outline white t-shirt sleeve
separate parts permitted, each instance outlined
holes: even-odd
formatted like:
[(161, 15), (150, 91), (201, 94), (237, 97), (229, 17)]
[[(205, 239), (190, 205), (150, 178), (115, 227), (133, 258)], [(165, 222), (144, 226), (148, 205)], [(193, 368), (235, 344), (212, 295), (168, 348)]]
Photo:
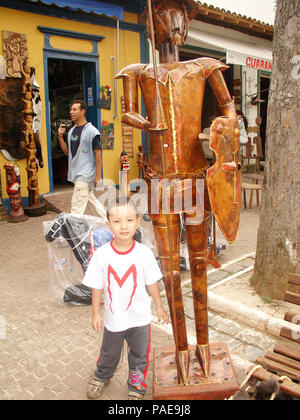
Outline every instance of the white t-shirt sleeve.
[(155, 283), (159, 281), (163, 276), (163, 275), (155, 258), (153, 253), (150, 249), (145, 246), (146, 250), (145, 252), (144, 267), (144, 277), (145, 283), (146, 285), (150, 285)]
[(82, 282), (83, 285), (99, 290), (104, 289), (105, 282), (104, 281), (104, 273), (103, 256), (101, 252), (96, 251), (93, 256), (90, 262), (84, 278)]

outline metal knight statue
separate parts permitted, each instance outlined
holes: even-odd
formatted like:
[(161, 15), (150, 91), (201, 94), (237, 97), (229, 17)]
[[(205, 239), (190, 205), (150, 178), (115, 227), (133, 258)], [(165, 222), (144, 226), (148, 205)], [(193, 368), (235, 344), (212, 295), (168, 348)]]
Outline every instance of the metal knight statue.
[[(187, 386), (190, 360), (181, 287), (180, 270), (180, 216), (171, 205), (169, 213), (162, 211), (164, 196), (174, 198), (179, 191), (191, 197), (191, 206), (182, 210), (186, 227), (191, 274), (197, 342), (195, 353), (200, 363), (205, 377), (210, 375), (210, 350), (208, 330), (207, 293), (207, 264), (218, 265), (214, 252), (207, 252), (209, 216), (212, 210), (223, 234), (230, 243), (234, 241), (238, 230), (240, 209), (240, 166), (239, 135), (234, 102), (230, 95), (222, 74), (228, 67), (218, 60), (207, 58), (201, 58), (179, 63), (179, 49), (184, 43), (188, 33), (189, 23), (197, 14), (197, 4), (192, 0), (148, 0), (147, 27), (149, 37), (152, 41), (154, 64), (132, 64), (122, 70), (116, 77), (123, 79), (125, 102), (125, 112), (122, 121), (130, 126), (144, 130), (151, 135), (150, 156), (145, 178), (148, 184), (149, 212), (153, 223), (158, 251), (164, 276), (164, 280), (172, 322), (173, 332), (176, 349), (175, 356), (179, 383)], [(215, 153), (215, 164), (209, 168), (198, 136), (201, 131), (201, 119), (205, 85), (208, 80), (217, 99), (223, 117), (216, 118), (211, 127), (210, 147)], [(143, 117), (138, 111), (138, 85), (141, 90), (145, 104), (147, 117)], [(150, 210), (152, 201), (158, 200), (159, 204), (157, 213)], [(196, 199), (202, 181), (204, 200)], [(154, 47), (158, 50), (160, 64), (156, 63)], [(159, 190), (153, 188), (154, 181), (159, 182)]]

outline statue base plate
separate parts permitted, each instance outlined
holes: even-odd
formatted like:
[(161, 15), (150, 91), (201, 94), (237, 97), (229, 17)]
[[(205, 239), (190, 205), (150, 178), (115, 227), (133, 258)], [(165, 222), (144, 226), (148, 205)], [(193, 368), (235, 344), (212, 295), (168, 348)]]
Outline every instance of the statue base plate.
[(29, 206), (23, 207), (24, 211), (25, 214), (29, 217), (37, 217), (45, 215), (47, 211), (47, 208), (45, 203), (41, 203), (37, 206)]
[(182, 384), (178, 384), (177, 371), (175, 356), (175, 347), (167, 347), (158, 349), (154, 349), (154, 364), (153, 387), (153, 400), (223, 400), (233, 395), (239, 388), (239, 384), (227, 347), (225, 343), (215, 343), (210, 344), (211, 362), (210, 376), (205, 378), (198, 360), (195, 355), (195, 346), (189, 346), (190, 359), (189, 374), (189, 383), (186, 387)]

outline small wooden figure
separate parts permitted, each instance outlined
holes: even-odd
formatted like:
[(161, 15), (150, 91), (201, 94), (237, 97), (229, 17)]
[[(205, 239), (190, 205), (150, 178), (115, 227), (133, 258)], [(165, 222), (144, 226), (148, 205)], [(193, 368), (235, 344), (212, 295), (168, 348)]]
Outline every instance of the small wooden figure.
[(129, 194), (129, 175), (130, 165), (128, 155), (127, 153), (123, 151), (120, 156), (120, 174), (121, 176), (120, 189), (124, 195), (128, 196)]
[(137, 162), (139, 170), (139, 179), (141, 179), (144, 177), (145, 171), (145, 163), (146, 165), (145, 153), (142, 145), (141, 144), (138, 148), (138, 152), (136, 156), (137, 156)]
[(9, 197), (9, 201), (11, 208), (9, 216), (8, 221), (14, 223), (26, 221), (28, 217), (24, 215), (24, 211), (22, 207), (22, 200), (20, 192), (20, 183), (19, 168), (14, 163), (8, 163), (3, 166), (6, 172), (7, 188), (7, 192)]

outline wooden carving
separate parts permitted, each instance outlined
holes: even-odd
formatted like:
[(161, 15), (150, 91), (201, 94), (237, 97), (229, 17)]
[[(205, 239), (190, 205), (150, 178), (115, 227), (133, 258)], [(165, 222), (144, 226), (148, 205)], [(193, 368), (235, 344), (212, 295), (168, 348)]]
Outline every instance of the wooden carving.
[(4, 55), (6, 63), (6, 77), (21, 78), (22, 68), (21, 63), (23, 63), (28, 57), (27, 42), (25, 34), (15, 33), (14, 32), (2, 31)]
[[(158, 251), (164, 276), (164, 281), (169, 305), (176, 348), (176, 360), (179, 382), (187, 386), (190, 360), (181, 287), (180, 270), (180, 213), (183, 213), (186, 227), (191, 273), (197, 341), (195, 353), (202, 367), (205, 377), (209, 376), (210, 366), (207, 308), (207, 278), (206, 267), (210, 261), (207, 251), (210, 208), (219, 208), (218, 202), (230, 203), (223, 209), (231, 208), (231, 214), (218, 214), (218, 220), (224, 220), (225, 226), (230, 220), (230, 238), (234, 238), (238, 229), (239, 195), (238, 191), (239, 179), (239, 145), (234, 142), (233, 134), (236, 133), (236, 116), (234, 103), (229, 93), (222, 74), (228, 67), (221, 62), (210, 58), (201, 58), (185, 62), (179, 62), (179, 47), (183, 45), (187, 35), (190, 20), (197, 14), (197, 4), (192, 0), (149, 0), (147, 23), (148, 33), (159, 52), (160, 65), (137, 64), (128, 65), (116, 76), (123, 79), (125, 103), (125, 112), (122, 121), (130, 126), (144, 130), (151, 134), (150, 155), (146, 176), (148, 184), (149, 213), (153, 222)], [(222, 128), (223, 139), (219, 144), (232, 145), (226, 150), (227, 156), (223, 157), (224, 150), (221, 146), (214, 150), (218, 153), (213, 173), (223, 172), (229, 185), (226, 189), (219, 188), (210, 176), (206, 182), (208, 164), (198, 137), (201, 132), (201, 118), (205, 85), (208, 80), (217, 98), (221, 112), (232, 122)], [(179, 196), (183, 192), (188, 199), (181, 211), (176, 211), (171, 205), (168, 212), (163, 211), (166, 198)], [(138, 88), (140, 84), (148, 118), (143, 117), (138, 110)], [(237, 164), (233, 170), (220, 166), (228, 162)], [(210, 200), (208, 194), (207, 181), (210, 187)], [(154, 210), (153, 201), (157, 204)]]
[(143, 178), (145, 174), (145, 170), (147, 166), (147, 162), (146, 157), (143, 146), (141, 144), (138, 148), (138, 152), (136, 156), (137, 160), (138, 167), (139, 171), (139, 179), (141, 179)]
[(120, 173), (121, 177), (120, 184), (120, 188), (123, 194), (127, 196), (129, 193), (129, 177), (130, 165), (128, 155), (125, 151), (123, 151), (120, 156)]
[(7, 78), (0, 81), (0, 150), (4, 155), (7, 160), (14, 161), (25, 158), (26, 157), (24, 136), (23, 129), (24, 122), (22, 110), (23, 110), (23, 102), (21, 101), (22, 89), (22, 80), (15, 78)]
[(24, 214), (24, 209), (23, 211), (22, 203), (20, 182), (20, 178), (19, 169), (17, 165), (13, 163), (6, 163), (4, 166), (6, 173), (7, 193), (9, 197), (9, 202), (11, 207), (10, 214), (8, 220), (10, 222), (20, 222), (24, 221), (28, 219)]
[(33, 129), (33, 116), (32, 95), (32, 91), (30, 69), (26, 61), (20, 64), (22, 79), (22, 91), (23, 113), (25, 133), (25, 146), (27, 157), (28, 188), (29, 198), (29, 207), (37, 207), (40, 203), (38, 181), (38, 167), (36, 155), (36, 146), (35, 137)]

